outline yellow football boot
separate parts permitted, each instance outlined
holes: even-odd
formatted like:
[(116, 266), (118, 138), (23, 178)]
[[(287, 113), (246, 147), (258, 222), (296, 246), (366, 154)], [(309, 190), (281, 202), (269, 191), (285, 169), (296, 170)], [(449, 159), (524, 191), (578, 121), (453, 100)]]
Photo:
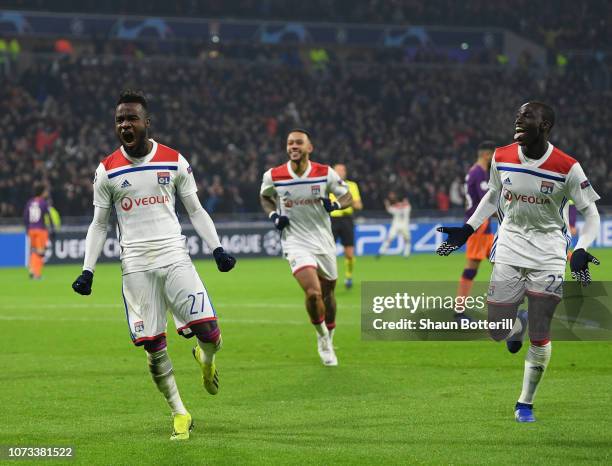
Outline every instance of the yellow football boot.
[(193, 428), (193, 423), (191, 415), (187, 412), (186, 414), (175, 414), (173, 422), (174, 426), (174, 430), (169, 440), (187, 440), (190, 436), (190, 432)]
[(203, 359), (202, 349), (197, 345), (193, 348), (192, 352), (195, 359), (200, 366), (202, 373), (202, 382), (203, 386), (208, 393), (212, 395), (216, 395), (219, 390), (219, 378), (218, 371), (214, 362), (211, 364), (202, 363)]

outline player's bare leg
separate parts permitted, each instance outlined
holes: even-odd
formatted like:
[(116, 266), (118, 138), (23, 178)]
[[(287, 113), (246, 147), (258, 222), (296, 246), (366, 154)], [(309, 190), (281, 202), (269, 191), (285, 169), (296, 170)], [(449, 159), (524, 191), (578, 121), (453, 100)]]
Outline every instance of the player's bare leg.
[(323, 302), (325, 307), (325, 323), (328, 330), (331, 342), (333, 343), (333, 337), (336, 325), (335, 318), (336, 320), (336, 308), (337, 310), (335, 292), (336, 280), (329, 280), (319, 277), (321, 285)]
[(345, 287), (349, 290), (352, 286), (352, 279), (355, 260), (354, 253), (354, 246), (344, 246), (345, 266)]
[(194, 357), (201, 367), (202, 375), (202, 383), (207, 392), (213, 395), (217, 394), (219, 390), (219, 376), (215, 361), (215, 356), (222, 346), (221, 332), (215, 319), (210, 321), (202, 322), (191, 326), (190, 329), (196, 336), (197, 340), (197, 344), (192, 351)]
[(306, 309), (317, 333), (318, 351), (324, 365), (336, 365), (337, 362), (325, 323), (325, 306), (323, 301), (321, 284), (315, 267), (305, 267), (293, 274), (304, 291), (305, 297)]
[(512, 319), (514, 324), (511, 330), (503, 329), (490, 330), (491, 337), (496, 341), (500, 341), (505, 340), (508, 351), (512, 353), (517, 353), (523, 345), (522, 341), (527, 329), (527, 312), (518, 310), (520, 302), (513, 304), (498, 304), (488, 303), (488, 318), (489, 322), (496, 322), (500, 323), (507, 319)]
[(305, 293), (305, 305), (310, 319), (319, 335), (327, 335), (328, 333), (324, 324), (325, 320), (325, 308), (322, 297), (322, 292), (320, 282), (315, 267), (305, 267), (295, 273), (294, 276)]
[(174, 430), (170, 440), (184, 440), (189, 438), (189, 433), (193, 426), (192, 420), (181, 399), (174, 376), (172, 363), (167, 352), (165, 336), (161, 336), (157, 339), (145, 342), (144, 347), (147, 355), (149, 370), (152, 376), (154, 382), (159, 390), (164, 396), (172, 412), (174, 419)]

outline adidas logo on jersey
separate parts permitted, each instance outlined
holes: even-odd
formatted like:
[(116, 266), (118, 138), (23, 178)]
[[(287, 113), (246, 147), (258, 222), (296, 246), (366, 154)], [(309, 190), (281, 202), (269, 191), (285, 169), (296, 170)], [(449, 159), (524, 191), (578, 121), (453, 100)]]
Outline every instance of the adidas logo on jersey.
[(122, 188), (126, 188), (131, 186), (131, 185), (127, 179), (126, 178), (120, 186)]
[(504, 185), (512, 185), (512, 183), (509, 177), (507, 177), (503, 182)]

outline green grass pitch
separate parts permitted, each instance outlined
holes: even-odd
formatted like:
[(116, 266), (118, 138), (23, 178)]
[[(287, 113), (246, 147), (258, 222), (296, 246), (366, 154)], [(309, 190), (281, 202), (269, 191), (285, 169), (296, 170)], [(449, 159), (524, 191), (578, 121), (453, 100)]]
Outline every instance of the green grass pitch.
[[(169, 349), (184, 402), (194, 417), (195, 427), (189, 442), (170, 443), (171, 418), (164, 400), (149, 378), (144, 351), (131, 346), (121, 296), (121, 278), (118, 264), (98, 266), (91, 297), (79, 297), (69, 288), (80, 266), (47, 267), (42, 282), (28, 281), (25, 269), (0, 269), (0, 341), (1, 445), (74, 445), (76, 458), (67, 464), (418, 464), (609, 464), (612, 460), (612, 344), (608, 342), (553, 342), (553, 357), (536, 399), (537, 424), (523, 425), (514, 422), (512, 409), (520, 390), (525, 350), (514, 356), (494, 342), (362, 342), (360, 337), (359, 280), (456, 280), (463, 268), (463, 255), (446, 258), (422, 255), (409, 258), (359, 258), (356, 265), (356, 288), (348, 292), (338, 287), (338, 327), (335, 341), (340, 367), (323, 368), (316, 352), (316, 338), (304, 311), (302, 294), (283, 259), (241, 260), (231, 274), (218, 273), (212, 261), (196, 263), (218, 312), (225, 345), (218, 357), (222, 390), (215, 398), (204, 392), (190, 351), (193, 341), (184, 341), (169, 324)], [(612, 280), (612, 250), (596, 252), (603, 265), (593, 268), (596, 280)], [(477, 278), (487, 280), (491, 269), (487, 263)]]

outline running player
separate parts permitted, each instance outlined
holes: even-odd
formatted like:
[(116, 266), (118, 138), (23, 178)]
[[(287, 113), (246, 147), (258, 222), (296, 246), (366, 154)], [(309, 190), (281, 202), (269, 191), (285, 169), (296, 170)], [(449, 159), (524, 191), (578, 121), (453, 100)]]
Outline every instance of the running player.
[[(493, 236), (489, 219), (486, 219), (480, 227), (469, 237), (466, 247), (466, 264), (458, 285), (457, 296), (469, 296), (471, 292), (473, 281), (477, 273), (481, 261), (488, 258), (493, 242)], [(469, 219), (474, 212), (480, 201), (487, 191), (490, 167), (493, 154), (495, 150), (495, 144), (490, 141), (484, 141), (478, 147), (478, 157), (476, 162), (470, 169), (465, 178), (465, 195), (466, 205), (465, 222)], [(455, 318), (459, 319), (468, 317), (463, 310), (455, 310)]]
[[(363, 206), (359, 190), (357, 183), (346, 179), (347, 171), (345, 164), (336, 164), (333, 168), (345, 183), (353, 199), (353, 204), (345, 209), (337, 210), (330, 212), (331, 218), (332, 231), (335, 242), (339, 239), (344, 249), (345, 263), (345, 279), (344, 284), (346, 289), (351, 289), (353, 282), (352, 280), (355, 260), (354, 253), (354, 222), (353, 217), (354, 211), (362, 210)], [(329, 197), (333, 201), (337, 200), (332, 192)]]
[[(310, 161), (310, 155), (314, 150), (309, 133), (302, 129), (294, 129), (288, 134), (286, 148), (289, 159), (287, 163), (266, 171), (263, 176), (260, 199), (262, 207), (281, 234), (281, 242), (284, 256), (288, 261), (295, 278), (305, 293), (307, 311), (317, 334), (317, 347), (323, 365), (335, 367), (338, 363), (333, 346), (336, 311), (336, 302), (334, 293), (337, 277), (337, 263), (329, 213), (352, 205), (352, 197), (345, 183), (331, 167)], [(338, 200), (332, 202), (328, 197), (332, 192)]]
[(174, 377), (172, 364), (166, 349), (166, 310), (170, 307), (179, 333), (187, 338), (196, 336), (197, 344), (192, 351), (201, 369), (204, 388), (213, 395), (218, 392), (219, 384), (214, 355), (221, 347), (221, 337), (215, 310), (210, 301), (208, 293), (191, 262), (175, 211), (176, 196), (180, 197), (196, 230), (212, 251), (219, 270), (225, 273), (234, 267), (236, 260), (222, 249), (213, 221), (202, 207), (196, 193), (197, 189), (191, 167), (179, 152), (148, 138), (150, 122), (146, 99), (141, 93), (126, 91), (120, 95), (115, 112), (115, 132), (122, 146), (101, 162), (96, 171), (94, 181), (94, 217), (87, 234), (83, 272), (71, 286), (78, 294), (90, 295), (95, 265), (105, 241), (111, 209), (115, 209), (117, 215), (121, 252), (123, 287), (122, 291), (131, 338), (135, 345), (144, 347), (153, 381), (164, 396), (171, 409), (174, 419), (173, 441), (188, 439), (193, 423), (181, 399)]
[(384, 201), (386, 211), (393, 216), (391, 226), (386, 238), (381, 246), (377, 255), (377, 258), (386, 253), (391, 242), (399, 235), (403, 237), (405, 244), (403, 253), (404, 257), (408, 257), (411, 252), (411, 240), (410, 223), (411, 205), (406, 196), (400, 201), (396, 193), (392, 190)]
[(44, 265), (44, 258), (50, 232), (53, 237), (54, 229), (54, 225), (50, 218), (50, 213), (48, 199), (48, 191), (45, 186), (41, 184), (34, 187), (34, 197), (29, 200), (24, 209), (24, 222), (30, 246), (29, 275), (31, 279), (38, 280), (42, 279), (42, 273)]
[[(530, 347), (526, 355), (522, 391), (515, 407), (515, 419), (520, 422), (534, 422), (533, 405), (536, 390), (551, 357), (550, 324), (555, 309), (562, 296), (562, 285), (570, 239), (563, 214), (568, 199), (572, 199), (584, 218), (585, 223), (570, 262), (572, 277), (587, 286), (591, 280), (588, 263), (599, 264), (598, 260), (586, 251), (596, 237), (600, 227), (600, 219), (595, 203), (599, 199), (578, 162), (548, 142), (549, 134), (554, 124), (555, 116), (553, 109), (542, 102), (529, 102), (521, 106), (516, 116), (514, 144), (496, 149), (491, 167), (489, 189), (470, 218), (463, 227), (443, 227), (438, 230), (449, 235), (436, 251), (440, 255), (447, 255), (463, 245), (471, 234), (488, 218), (497, 211), (501, 224), (491, 252), (491, 260), (494, 264), (488, 295), (489, 320), (496, 321), (503, 318), (516, 319), (519, 304), (527, 294)], [(491, 332), (494, 340), (506, 339), (511, 353), (519, 350), (527, 322), (517, 318), (514, 328), (507, 332)]]

